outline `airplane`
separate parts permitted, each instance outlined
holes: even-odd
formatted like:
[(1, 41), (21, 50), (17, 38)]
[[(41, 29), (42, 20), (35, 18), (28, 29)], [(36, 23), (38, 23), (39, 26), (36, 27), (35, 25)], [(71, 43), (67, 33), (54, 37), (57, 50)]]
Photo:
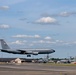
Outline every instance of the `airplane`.
[(24, 54), (28, 56), (26, 57), (31, 57), (31, 55), (46, 54), (54, 53), (56, 51), (52, 49), (25, 49), (27, 48), (23, 49), (11, 49), (8, 45), (4, 40), (5, 39), (0, 39), (2, 49), (0, 49), (2, 53), (3, 52), (15, 54)]

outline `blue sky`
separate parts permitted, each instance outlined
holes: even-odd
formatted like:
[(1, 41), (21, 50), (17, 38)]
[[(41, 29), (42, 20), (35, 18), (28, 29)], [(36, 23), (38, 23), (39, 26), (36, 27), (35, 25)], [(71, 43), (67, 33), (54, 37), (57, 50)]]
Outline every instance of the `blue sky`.
[[(0, 0), (0, 38), (3, 38), (8, 43), (11, 48), (51, 48), (56, 50), (56, 52), (52, 54), (51, 53), (51, 57), (57, 57), (61, 58), (65, 57), (76, 56), (76, 23), (76, 1), (74, 0)], [(4, 53), (0, 52), (1, 57), (26, 57), (26, 55), (17, 55)], [(44, 57), (46, 55), (39, 55), (35, 57)], [(36, 56), (32, 56), (34, 57)]]

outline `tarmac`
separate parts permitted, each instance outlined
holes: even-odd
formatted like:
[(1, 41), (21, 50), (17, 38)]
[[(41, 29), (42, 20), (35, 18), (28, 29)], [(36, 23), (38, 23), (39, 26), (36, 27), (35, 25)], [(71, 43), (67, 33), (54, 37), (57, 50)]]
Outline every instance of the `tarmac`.
[(24, 64), (0, 64), (0, 75), (76, 75), (76, 66), (70, 66), (56, 65), (48, 64), (44, 63), (46, 64), (40, 63), (26, 63)]

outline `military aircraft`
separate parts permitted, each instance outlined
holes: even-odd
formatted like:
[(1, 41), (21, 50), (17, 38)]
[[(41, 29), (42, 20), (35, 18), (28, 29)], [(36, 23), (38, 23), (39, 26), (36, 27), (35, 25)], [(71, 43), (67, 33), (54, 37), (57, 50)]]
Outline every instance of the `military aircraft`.
[(23, 49), (11, 49), (8, 45), (4, 40), (5, 39), (0, 39), (2, 49), (0, 49), (2, 53), (3, 52), (15, 54), (24, 54), (28, 56), (26, 57), (31, 57), (31, 55), (46, 54), (54, 53), (56, 51), (52, 49), (27, 49), (29, 48), (25, 49), (27, 48)]

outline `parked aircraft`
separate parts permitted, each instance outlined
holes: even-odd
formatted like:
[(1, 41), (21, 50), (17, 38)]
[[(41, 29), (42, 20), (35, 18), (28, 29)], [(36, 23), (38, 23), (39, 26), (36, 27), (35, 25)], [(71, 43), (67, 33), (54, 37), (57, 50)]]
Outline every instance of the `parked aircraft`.
[(31, 53), (33, 55), (43, 54), (47, 54), (54, 53), (56, 51), (52, 49), (25, 49), (27, 48), (23, 49), (11, 49), (8, 45), (4, 40), (5, 39), (0, 39), (1, 43), (1, 45), (2, 49), (0, 49), (2, 53), (3, 52), (15, 54), (26, 54), (28, 56), (26, 57), (31, 57)]

